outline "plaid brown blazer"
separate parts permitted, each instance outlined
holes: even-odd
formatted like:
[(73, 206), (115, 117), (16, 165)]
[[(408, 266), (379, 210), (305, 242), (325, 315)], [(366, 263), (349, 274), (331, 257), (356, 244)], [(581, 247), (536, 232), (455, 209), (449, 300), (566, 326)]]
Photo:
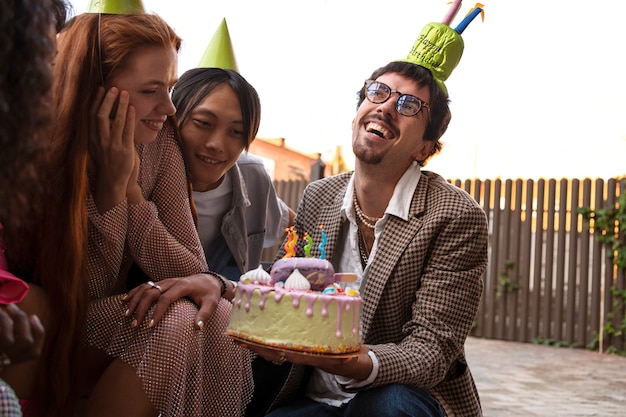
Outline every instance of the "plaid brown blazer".
[[(464, 354), (464, 344), (476, 314), (483, 288), (481, 277), (487, 265), (488, 229), (485, 213), (471, 196), (433, 172), (423, 171), (411, 203), (408, 222), (391, 215), (382, 233), (365, 287), (361, 292), (364, 303), (362, 311), (362, 339), (376, 355), (380, 364), (376, 381), (362, 390), (390, 383), (407, 384), (429, 390), (440, 401), (448, 416), (482, 416), (479, 397)], [(299, 205), (295, 222), (298, 235), (308, 232), (315, 242), (321, 242), (320, 224), (327, 235), (326, 258), (334, 262), (340, 255), (342, 243), (339, 239), (346, 220), (339, 214), (351, 172), (310, 183)], [(285, 386), (277, 399), (278, 403), (303, 387), (302, 367), (294, 366)], [(320, 252), (317, 247), (311, 253), (319, 258)], [(276, 257), (285, 255), (281, 249)], [(296, 253), (304, 253), (301, 246)]]

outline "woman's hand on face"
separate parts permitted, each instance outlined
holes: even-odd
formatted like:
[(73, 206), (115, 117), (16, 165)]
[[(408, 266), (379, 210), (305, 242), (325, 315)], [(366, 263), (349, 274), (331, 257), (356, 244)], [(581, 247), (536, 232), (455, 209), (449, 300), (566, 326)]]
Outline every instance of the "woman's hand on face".
[(10, 304), (5, 306), (0, 307), (0, 352), (7, 356), (12, 364), (28, 361), (39, 357), (43, 347), (45, 331), (39, 319), (36, 315), (29, 316), (15, 304)]
[(104, 88), (100, 87), (96, 99), (92, 105), (91, 110), (89, 147), (91, 158), (95, 163), (97, 176), (94, 197), (96, 204), (102, 213), (116, 205), (126, 197), (130, 179), (134, 172), (137, 156), (134, 144), (135, 114), (134, 107), (130, 105), (128, 92), (112, 87), (105, 94)]
[(196, 274), (187, 277), (171, 278), (152, 283), (144, 283), (128, 292), (124, 300), (129, 304), (125, 315), (134, 317), (132, 327), (136, 326), (144, 320), (149, 309), (154, 304), (152, 315), (148, 320), (148, 326), (152, 326), (159, 322), (170, 305), (182, 297), (189, 297), (199, 308), (195, 321), (195, 327), (200, 330), (217, 307), (220, 300), (221, 283), (213, 277), (205, 274)]

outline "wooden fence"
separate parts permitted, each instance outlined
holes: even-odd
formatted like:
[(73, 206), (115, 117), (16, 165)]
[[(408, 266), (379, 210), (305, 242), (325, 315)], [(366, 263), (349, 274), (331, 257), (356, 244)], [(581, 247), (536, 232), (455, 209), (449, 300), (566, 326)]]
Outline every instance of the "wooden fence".
[[(593, 180), (589, 179), (577, 179), (497, 180), (450, 180), (453, 184), (467, 191), (484, 209), (488, 217), (490, 238), (488, 267), (484, 275), (485, 288), (473, 331), (474, 336), (495, 339), (527, 342), (538, 341), (560, 343), (584, 347), (597, 340), (599, 350), (604, 351), (609, 345), (624, 351), (626, 344), (626, 336), (605, 336), (602, 330), (612, 311), (615, 315), (613, 326), (619, 329), (624, 315), (623, 309), (614, 310), (611, 288), (626, 289), (624, 271), (615, 268), (606, 247), (598, 242), (588, 224), (577, 212), (578, 207), (603, 208), (614, 207), (622, 191), (626, 192), (626, 179)], [(306, 183), (298, 181), (275, 182), (278, 195), (295, 210)], [(264, 253), (264, 260), (271, 261), (278, 245)]]

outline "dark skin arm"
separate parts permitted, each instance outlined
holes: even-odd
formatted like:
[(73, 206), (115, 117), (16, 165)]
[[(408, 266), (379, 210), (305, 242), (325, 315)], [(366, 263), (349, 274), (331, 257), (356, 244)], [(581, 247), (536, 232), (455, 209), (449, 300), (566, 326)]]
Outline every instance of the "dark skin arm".
[(10, 360), (14, 364), (31, 360), (39, 357), (41, 353), (44, 341), (44, 329), (42, 324), (36, 315), (29, 316), (15, 304), (11, 304), (0, 307), (0, 352), (6, 355)]

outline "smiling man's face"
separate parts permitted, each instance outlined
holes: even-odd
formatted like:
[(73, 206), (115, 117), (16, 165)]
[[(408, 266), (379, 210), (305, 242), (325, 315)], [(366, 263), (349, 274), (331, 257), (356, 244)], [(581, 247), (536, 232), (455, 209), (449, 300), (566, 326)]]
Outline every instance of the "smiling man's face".
[[(396, 102), (399, 96), (394, 93), (384, 103), (374, 104), (366, 99), (361, 104), (353, 121), (353, 150), (357, 159), (368, 164), (389, 164), (403, 170), (415, 160), (425, 159), (429, 154), (433, 146), (433, 142), (423, 140), (424, 134), (428, 121), (428, 115), (424, 108), (415, 116), (409, 117), (399, 114), (396, 110)], [(429, 87), (419, 87), (416, 82), (395, 73), (386, 73), (377, 78), (377, 80), (400, 92), (418, 97), (426, 102), (430, 99)]]

